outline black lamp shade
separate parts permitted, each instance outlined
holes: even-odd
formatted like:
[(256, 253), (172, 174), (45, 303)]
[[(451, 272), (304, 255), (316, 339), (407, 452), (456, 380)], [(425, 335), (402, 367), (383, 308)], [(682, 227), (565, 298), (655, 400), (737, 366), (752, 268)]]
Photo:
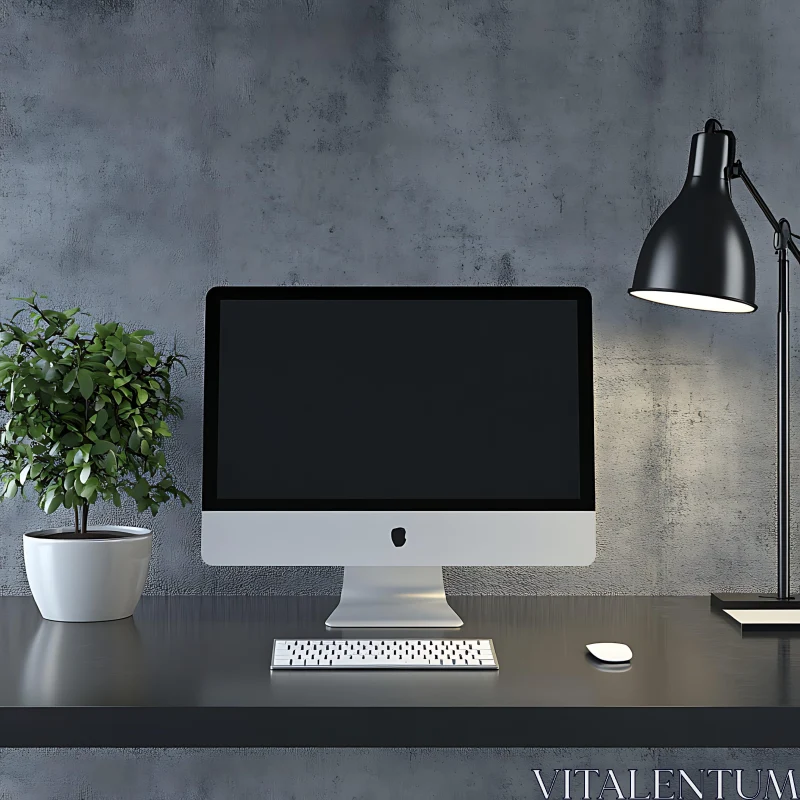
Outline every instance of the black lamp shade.
[(731, 131), (721, 130), (717, 121), (709, 121), (704, 132), (693, 135), (687, 177), (679, 195), (658, 219), (646, 238), (639, 256), (630, 295), (657, 302), (684, 307), (729, 312), (749, 312), (755, 310), (755, 267), (751, 243), (732, 201), (729, 177), (734, 158), (735, 139)]

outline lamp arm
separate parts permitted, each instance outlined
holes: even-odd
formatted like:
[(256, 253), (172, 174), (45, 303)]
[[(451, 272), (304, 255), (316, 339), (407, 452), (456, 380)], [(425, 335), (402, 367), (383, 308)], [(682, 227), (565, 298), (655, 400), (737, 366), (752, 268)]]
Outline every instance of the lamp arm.
[(751, 194), (764, 215), (770, 223), (776, 235), (776, 249), (783, 248), (788, 249), (800, 264), (800, 250), (793, 240), (788, 222), (784, 219), (778, 221), (743, 168), (741, 161), (737, 160), (732, 166), (730, 178), (741, 178), (743, 182)]
[(774, 230), (774, 246), (778, 259), (777, 364), (777, 531), (777, 600), (784, 602), (793, 599), (790, 592), (790, 415), (790, 351), (789, 288), (790, 278), (787, 251), (791, 252), (795, 259), (800, 263), (800, 251), (793, 240), (789, 222), (784, 218), (777, 220), (744, 170), (740, 161), (736, 161), (731, 168), (730, 178), (740, 177)]

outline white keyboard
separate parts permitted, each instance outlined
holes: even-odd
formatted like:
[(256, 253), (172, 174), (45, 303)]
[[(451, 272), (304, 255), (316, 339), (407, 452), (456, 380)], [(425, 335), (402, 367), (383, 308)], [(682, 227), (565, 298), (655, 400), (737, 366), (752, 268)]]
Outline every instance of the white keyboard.
[(274, 641), (271, 670), (314, 669), (346, 669), (495, 670), (499, 668), (491, 639), (294, 639)]

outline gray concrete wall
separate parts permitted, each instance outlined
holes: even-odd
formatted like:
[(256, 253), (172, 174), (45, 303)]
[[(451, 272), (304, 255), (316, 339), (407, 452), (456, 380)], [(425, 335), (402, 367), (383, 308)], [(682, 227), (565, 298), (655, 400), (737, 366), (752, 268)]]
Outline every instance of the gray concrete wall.
[[(627, 797), (629, 789), (629, 769), (637, 769), (637, 792), (642, 796), (654, 791), (653, 769), (684, 769), (709, 799), (716, 796), (716, 774), (700, 779), (700, 770), (741, 769), (743, 794), (755, 794), (759, 784), (756, 769), (763, 769), (759, 800), (763, 797), (771, 768), (781, 784), (790, 768), (797, 772), (796, 751), (784, 750), (572, 750), (324, 750), (70, 750), (57, 752), (36, 750), (0, 751), (0, 797), (11, 800), (168, 800), (256, 800), (287, 798), (310, 800), (517, 800), (544, 800), (531, 769), (538, 768), (547, 784), (556, 769), (598, 769), (603, 777), (612, 769)], [(725, 798), (736, 798), (735, 777), (724, 775), (723, 788)], [(572, 796), (581, 798), (583, 776), (572, 777)], [(592, 775), (589, 788), (596, 798), (602, 784)], [(552, 797), (563, 797), (559, 783)], [(684, 797), (695, 797), (687, 783)], [(617, 797), (612, 790), (605, 797)], [(770, 797), (776, 797), (770, 785)]]
[[(454, 569), (447, 572), (448, 589), (463, 593), (704, 593), (711, 589), (767, 589), (773, 580), (774, 462), (774, 276), (770, 230), (739, 185), (735, 200), (754, 240), (759, 269), (758, 313), (743, 318), (652, 306), (625, 295), (643, 234), (683, 181), (690, 135), (712, 114), (734, 129), (749, 170), (779, 214), (795, 213), (800, 117), (786, 88), (800, 85), (800, 58), (794, 41), (800, 10), (795, 0), (631, 1), (513, 0), (252, 0), (29, 2), (0, 0), (0, 313), (12, 308), (4, 298), (37, 289), (61, 303), (157, 330), (165, 343), (175, 334), (189, 358), (190, 377), (178, 383), (188, 409), (170, 455), (181, 484), (200, 500), (203, 293), (214, 284), (582, 284), (594, 293), (596, 326), (598, 559), (587, 569)], [(148, 593), (336, 592), (340, 570), (211, 569), (199, 560), (200, 502), (187, 511), (171, 507), (155, 521), (156, 550)], [(25, 593), (19, 531), (45, 523), (37, 507), (16, 502), (0, 506), (0, 593)], [(130, 508), (106, 518), (150, 524)]]
[[(769, 230), (739, 186), (735, 200), (754, 241), (759, 270), (758, 313), (745, 317), (715, 316), (652, 306), (625, 296), (642, 235), (681, 185), (690, 135), (712, 114), (736, 131), (743, 159), (779, 215), (794, 216), (798, 168), (800, 57), (796, 44), (800, 9), (795, 0), (375, 0), (20, 1), (0, 0), (0, 285), (3, 298), (36, 289), (67, 305), (157, 330), (165, 343), (175, 334), (190, 358), (190, 377), (178, 383), (188, 409), (170, 454), (181, 484), (199, 501), (203, 295), (214, 284), (583, 284), (595, 294), (598, 559), (587, 569), (459, 569), (446, 573), (450, 591), (485, 593), (704, 593), (712, 589), (766, 589), (772, 584), (774, 503), (774, 277)], [(705, 754), (454, 752), (8, 752), (0, 753), (0, 796), (9, 798), (270, 797), (532, 797), (530, 768), (543, 758), (550, 765), (644, 766), (659, 759), (680, 766), (703, 760)], [(186, 511), (172, 507), (156, 518), (156, 556), (147, 590), (156, 593), (335, 593), (341, 576), (337, 570), (211, 569), (200, 563), (198, 504)], [(45, 523), (36, 507), (16, 502), (0, 506), (0, 594), (26, 593), (19, 532)], [(769, 767), (789, 754), (716, 753), (706, 760)], [(135, 520), (131, 508), (105, 518)]]

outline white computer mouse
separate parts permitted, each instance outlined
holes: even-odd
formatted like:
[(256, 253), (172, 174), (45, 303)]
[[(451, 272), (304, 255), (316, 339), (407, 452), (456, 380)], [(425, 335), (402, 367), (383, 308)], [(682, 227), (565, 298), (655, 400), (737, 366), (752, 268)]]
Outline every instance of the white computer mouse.
[(599, 660), (608, 663), (622, 663), (629, 662), (632, 658), (633, 654), (631, 648), (624, 644), (608, 642), (587, 644), (586, 647), (590, 654)]

